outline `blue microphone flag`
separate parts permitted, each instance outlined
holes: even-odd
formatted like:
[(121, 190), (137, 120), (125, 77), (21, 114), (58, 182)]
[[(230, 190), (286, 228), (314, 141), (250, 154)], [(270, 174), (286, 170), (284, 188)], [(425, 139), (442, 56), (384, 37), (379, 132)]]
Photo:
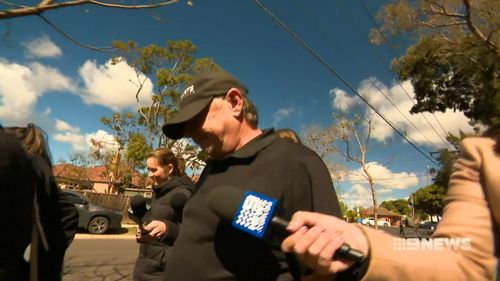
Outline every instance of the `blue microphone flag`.
[(274, 210), (277, 204), (277, 199), (272, 198), (252, 191), (247, 191), (244, 195), (242, 202), (236, 214), (232, 223), (233, 226), (241, 230), (258, 238), (262, 238), (264, 235), (268, 225), (272, 218), (273, 218)]

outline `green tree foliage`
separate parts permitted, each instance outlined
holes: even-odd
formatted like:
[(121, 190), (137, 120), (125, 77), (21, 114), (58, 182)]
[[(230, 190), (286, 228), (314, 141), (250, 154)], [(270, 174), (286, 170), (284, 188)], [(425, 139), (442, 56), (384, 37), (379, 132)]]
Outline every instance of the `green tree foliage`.
[(411, 109), (411, 113), (443, 111), (449, 109), (461, 111), (474, 122), (489, 125), (500, 121), (500, 54), (500, 1), (494, 0), (418, 0), (414, 1), (398, 0), (384, 6), (379, 12), (377, 17), (382, 23), (382, 27), (373, 29), (371, 35), (372, 43), (379, 44), (402, 34), (411, 36), (416, 43), (408, 49), (405, 55), (393, 61), (393, 69), (401, 80), (411, 80), (415, 93), (416, 105)]
[(386, 209), (402, 215), (411, 215), (411, 212), (408, 203), (409, 202), (405, 199), (398, 199), (396, 200), (391, 200), (382, 202), (380, 206)]
[(345, 217), (349, 209), (348, 205), (344, 203), (344, 201), (340, 199), (339, 198), (339, 203), (341, 211), (343, 216)]
[(143, 134), (139, 132), (131, 134), (128, 144), (126, 154), (126, 159), (131, 167), (139, 169), (141, 170), (146, 168), (146, 163), (147, 157), (151, 154), (152, 150), (147, 144), (147, 141)]
[(414, 202), (415, 210), (421, 211), (424, 213), (432, 216), (441, 214), (444, 206), (443, 198), (444, 198), (446, 191), (444, 187), (436, 185), (431, 185), (426, 187), (421, 188), (412, 194)]
[(358, 217), (356, 211), (357, 210), (349, 209), (345, 212), (347, 213), (344, 213), (344, 217), (347, 221), (351, 222), (355, 222), (356, 221)]
[[(113, 64), (125, 62), (136, 70), (137, 80), (131, 82), (138, 87), (135, 95), (137, 102), (137, 112), (114, 113), (111, 117), (103, 117), (100, 121), (109, 127), (122, 145), (127, 146), (133, 136), (137, 136), (136, 133), (140, 133), (145, 137), (146, 143), (138, 142), (133, 145), (135, 152), (129, 155), (128, 160), (136, 164), (143, 160), (143, 153), (149, 149), (154, 149), (160, 147), (167, 147), (186, 158), (188, 167), (199, 168), (203, 163), (203, 154), (194, 144), (184, 141), (175, 141), (166, 139), (161, 130), (162, 126), (177, 109), (177, 105), (180, 99), (183, 89), (186, 88), (196, 74), (206, 70), (219, 69), (218, 65), (208, 58), (196, 58), (197, 47), (190, 40), (183, 40), (175, 41), (169, 40), (165, 47), (152, 44), (141, 48), (133, 41), (125, 42), (119, 41), (112, 43), (119, 51), (112, 59)], [(140, 94), (148, 77), (155, 85), (151, 104), (147, 106), (140, 106), (145, 102), (140, 100)], [(139, 149), (139, 145), (146, 145), (150, 148), (143, 147)]]

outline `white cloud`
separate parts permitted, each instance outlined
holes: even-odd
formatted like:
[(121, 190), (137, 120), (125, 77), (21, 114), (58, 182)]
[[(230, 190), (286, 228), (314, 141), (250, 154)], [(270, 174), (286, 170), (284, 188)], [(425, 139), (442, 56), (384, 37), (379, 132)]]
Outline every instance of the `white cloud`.
[(79, 127), (71, 125), (64, 121), (57, 119), (55, 119), (55, 126), (57, 131), (67, 132), (74, 133), (79, 133), (80, 130)]
[[(456, 112), (448, 111), (444, 113), (436, 112), (433, 117), (431, 113), (415, 114), (408, 113), (414, 104), (407, 96), (414, 97), (413, 88), (409, 80), (400, 83), (394, 82), (392, 86), (388, 87), (375, 78), (368, 78), (361, 82), (357, 90), (362, 95), (384, 116), (396, 126), (403, 133), (416, 143), (428, 145), (439, 149), (444, 148), (447, 144), (444, 139), (445, 133), (441, 127), (442, 125), (446, 132), (456, 133), (460, 130), (467, 132), (473, 131), (467, 119), (462, 112)], [(384, 121), (376, 113), (372, 125), (374, 129), (372, 132), (372, 138), (379, 141), (384, 141), (397, 133)], [(343, 108), (348, 105), (359, 103), (359, 97), (348, 97), (343, 90), (333, 89), (331, 92), (334, 108)], [(397, 109), (382, 95), (381, 90), (397, 107)], [(408, 122), (409, 119), (414, 125), (414, 126)], [(428, 124), (431, 123), (432, 127)]]
[(342, 111), (344, 111), (356, 104), (359, 103), (357, 97), (352, 97), (347, 94), (344, 90), (337, 88), (330, 90), (330, 94), (333, 98), (332, 106), (334, 109), (338, 109)]
[[(410, 172), (394, 172), (380, 164), (376, 162), (371, 162), (366, 165), (368, 165), (368, 170), (373, 178), (376, 194), (378, 204), (385, 201), (394, 199), (394, 190), (407, 190), (420, 185), (417, 174)], [(371, 207), (372, 205), (372, 197), (370, 187), (361, 168), (358, 168), (341, 175), (340, 183), (347, 186), (349, 188), (346, 192), (342, 193), (342, 198), (346, 204), (352, 207), (358, 206)]]
[(351, 207), (358, 206), (362, 206), (367, 207), (372, 205), (371, 190), (370, 192), (369, 188), (363, 185), (359, 184), (354, 184), (348, 191), (344, 193), (343, 198), (344, 203)]
[[(392, 189), (386, 188), (381, 188), (376, 190), (377, 194), (381, 194), (390, 193), (392, 192)], [(388, 200), (389, 199), (385, 199), (384, 201)]]
[(26, 53), (28, 57), (33, 58), (57, 58), (61, 56), (62, 52), (60, 48), (52, 41), (50, 39), (46, 34), (42, 36), (34, 39), (28, 42), (22, 43), (22, 44), (26, 49)]
[(103, 151), (111, 151), (119, 149), (119, 145), (116, 141), (114, 136), (103, 130), (98, 130), (97, 132), (91, 133), (86, 135), (86, 140), (88, 145), (91, 146), (93, 143), (98, 145)]
[(112, 135), (103, 130), (98, 130), (98, 131), (86, 134), (80, 134), (66, 131), (66, 132), (54, 134), (54, 139), (60, 142), (65, 143), (69, 143), (74, 151), (87, 151), (92, 148), (92, 149), (96, 148), (93, 143), (98, 145), (100, 150), (105, 151), (116, 151), (119, 146)]
[(75, 92), (77, 88), (72, 81), (72, 79), (68, 77), (61, 73), (58, 69), (40, 64), (41, 63), (32, 63), (28, 65), (28, 66), (32, 73), (30, 80), (31, 87), (36, 91), (42, 93), (48, 91), (66, 91)]
[(113, 66), (110, 59), (103, 65), (98, 65), (94, 60), (87, 60), (79, 70), (79, 73), (83, 80), (84, 86), (82, 96), (85, 103), (90, 104), (98, 104), (110, 108), (115, 111), (120, 111), (127, 108), (132, 109), (137, 108), (136, 95), (138, 80), (143, 81), (143, 87), (139, 97), (142, 106), (151, 104), (151, 96), (153, 93), (153, 84), (150, 79), (141, 74), (138, 79), (133, 68), (123, 61)]
[(293, 108), (281, 108), (272, 114), (274, 119), (273, 122), (274, 127), (277, 127), (279, 122), (280, 122), (285, 119), (289, 118), (292, 114), (296, 112), (297, 111)]
[(60, 73), (57, 69), (37, 63), (32, 63), (27, 65), (23, 65), (9, 62), (5, 60), (0, 60), (0, 118), (3, 122), (11, 124), (23, 124), (37, 120), (37, 116), (50, 114), (50, 109), (47, 109), (42, 113), (35, 111), (35, 107), (38, 100), (46, 91), (66, 91), (70, 92), (75, 91), (76, 87), (69, 78)]
[(78, 151), (83, 151), (87, 149), (88, 147), (86, 140), (84, 135), (74, 133), (70, 132), (66, 132), (62, 133), (58, 133), (53, 135), (54, 140), (64, 143), (69, 143), (72, 147), (73, 150)]
[[(348, 191), (343, 193), (342, 198), (343, 202), (351, 208), (358, 207), (363, 207), (367, 208), (373, 206), (371, 191), (367, 184), (353, 184)], [(392, 190), (388, 188), (382, 188), (376, 187), (376, 193), (377, 205), (385, 201), (400, 199), (391, 196)]]
[[(394, 172), (390, 170), (386, 167), (376, 162), (367, 163), (368, 168), (368, 172), (372, 175), (374, 183), (378, 188), (391, 189), (407, 189), (415, 186), (419, 183), (417, 175), (415, 173), (401, 172)], [(350, 172), (350, 174), (345, 177), (345, 180), (350, 181), (358, 181), (362, 182), (367, 180), (363, 176), (363, 172), (361, 167), (357, 169)]]

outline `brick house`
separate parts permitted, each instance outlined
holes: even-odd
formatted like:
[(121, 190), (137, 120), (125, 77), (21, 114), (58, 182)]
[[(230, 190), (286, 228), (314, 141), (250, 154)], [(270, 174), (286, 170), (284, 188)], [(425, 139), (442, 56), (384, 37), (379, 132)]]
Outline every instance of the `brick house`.
[[(388, 210), (382, 207), (377, 207), (377, 216), (378, 220), (383, 220), (388, 221), (391, 226), (397, 226), (401, 223), (402, 215), (396, 213)], [(374, 217), (374, 212), (373, 207), (369, 207), (364, 212), (366, 217)]]
[[(54, 165), (53, 170), (55, 178), (60, 188), (64, 189), (64, 188), (90, 191), (98, 193), (106, 193), (117, 194), (124, 189), (124, 184), (120, 179), (116, 180), (113, 175), (106, 166), (98, 166), (91, 168), (86, 168), (67, 163)], [(133, 172), (131, 181), (129, 187), (136, 188), (140, 188), (146, 186), (145, 179), (137, 172)]]

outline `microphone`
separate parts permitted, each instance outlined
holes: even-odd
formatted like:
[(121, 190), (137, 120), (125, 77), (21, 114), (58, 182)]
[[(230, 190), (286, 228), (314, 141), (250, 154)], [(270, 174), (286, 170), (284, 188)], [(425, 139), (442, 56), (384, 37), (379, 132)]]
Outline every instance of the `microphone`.
[(182, 217), (183, 209), (186, 203), (189, 198), (186, 194), (182, 193), (176, 193), (174, 194), (173, 194), (170, 201), (170, 205), (174, 211), (173, 217), (174, 216), (175, 221), (182, 223)]
[[(286, 228), (290, 222), (282, 218), (274, 216), (274, 210), (279, 200), (251, 191), (246, 191), (230, 186), (220, 186), (212, 190), (207, 197), (207, 201), (210, 208), (221, 218), (228, 221), (232, 221), (232, 226), (253, 236), (261, 239), (268, 231), (271, 231), (283, 239), (290, 234)], [(342, 259), (357, 262), (364, 259), (364, 254), (352, 248), (345, 242), (335, 253), (332, 258)]]
[(170, 203), (173, 209), (179, 210), (183, 208), (187, 201), (189, 199), (187, 195), (183, 193), (174, 193), (171, 198)]
[(146, 214), (150, 209), (151, 208), (146, 202), (145, 198), (139, 195), (135, 195), (137, 196), (132, 197), (130, 202), (130, 206), (131, 206), (128, 211), (128, 215), (130, 219), (131, 219), (136, 223), (138, 224), (142, 231), (143, 223), (143, 219)]

